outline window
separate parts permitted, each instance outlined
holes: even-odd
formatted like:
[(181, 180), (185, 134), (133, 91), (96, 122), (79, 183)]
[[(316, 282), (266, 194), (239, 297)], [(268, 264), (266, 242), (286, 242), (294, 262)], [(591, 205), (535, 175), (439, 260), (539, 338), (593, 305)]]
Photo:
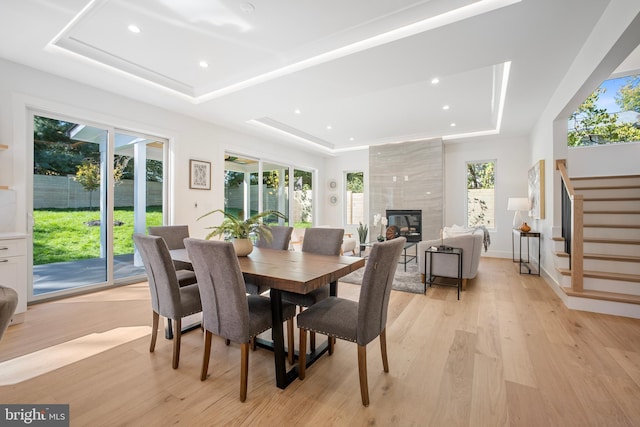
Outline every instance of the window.
[(354, 224), (365, 223), (364, 216), (364, 172), (345, 172), (345, 188), (346, 194), (345, 201), (346, 224)]
[(579, 107), (568, 119), (568, 146), (580, 146), (610, 144), (635, 141), (640, 141), (640, 81), (640, 74), (605, 80)]
[[(278, 164), (228, 153), (225, 157), (225, 211), (241, 218), (245, 218), (260, 212), (268, 210), (276, 210), (286, 215), (290, 220), (284, 221), (276, 217), (265, 217), (264, 222), (271, 224), (292, 225), (296, 227), (310, 227), (313, 222), (313, 172), (297, 169), (288, 165)], [(293, 183), (289, 182), (293, 173)]]
[(496, 160), (489, 161), (466, 162), (467, 176), (467, 227), (485, 226), (487, 228), (495, 228), (495, 178)]

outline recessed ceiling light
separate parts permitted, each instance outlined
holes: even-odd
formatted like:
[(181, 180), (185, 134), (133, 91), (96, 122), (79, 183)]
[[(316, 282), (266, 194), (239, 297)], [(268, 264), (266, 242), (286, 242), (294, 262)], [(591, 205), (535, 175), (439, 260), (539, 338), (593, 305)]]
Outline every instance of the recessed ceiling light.
[(438, 84), (439, 82), (439, 78), (435, 77), (437, 78), (433, 78), (431, 81), (432, 84)]
[(332, 130), (332, 126), (331, 125), (327, 125), (326, 128), (328, 130)]
[(353, 141), (356, 139), (354, 137), (350, 137), (349, 140), (349, 141)]
[(445, 105), (441, 108), (444, 110), (449, 110), (450, 108), (450, 106), (449, 105)]
[(209, 64), (205, 61), (204, 60), (199, 62), (199, 66), (203, 68), (208, 68)]
[(452, 123), (451, 122), (450, 127), (455, 127), (456, 125), (456, 123)]
[(301, 110), (299, 109), (295, 109), (294, 112), (295, 114), (299, 115), (301, 114)]
[(141, 32), (141, 29), (137, 26), (132, 24), (128, 26), (128, 30), (133, 33), (137, 34)]

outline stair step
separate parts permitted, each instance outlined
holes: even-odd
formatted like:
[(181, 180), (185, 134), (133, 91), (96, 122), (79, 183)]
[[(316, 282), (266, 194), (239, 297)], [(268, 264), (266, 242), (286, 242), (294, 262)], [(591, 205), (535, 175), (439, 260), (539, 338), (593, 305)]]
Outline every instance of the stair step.
[[(637, 228), (614, 228), (602, 226), (590, 226), (584, 228), (584, 238), (591, 239), (633, 239), (640, 240), (640, 226)], [(640, 248), (638, 248), (638, 252), (640, 253)], [(596, 252), (592, 250), (589, 252)]]
[(582, 199), (586, 202), (597, 202), (604, 201), (609, 202), (640, 201), (640, 197), (586, 197)]
[(602, 198), (606, 199), (628, 197), (636, 197), (640, 196), (640, 187), (627, 188), (620, 186), (602, 187), (585, 188), (575, 189), (576, 193), (582, 195), (584, 199)]
[[(604, 243), (621, 244), (636, 245), (640, 245), (640, 239), (621, 239), (599, 238), (585, 238), (583, 242), (598, 243)], [(563, 242), (565, 239), (561, 236), (555, 236), (551, 238), (554, 241)]]
[(609, 292), (601, 291), (590, 290), (580, 291), (575, 291), (568, 287), (562, 287), (562, 289), (568, 296), (586, 298), (608, 301), (625, 303), (634, 304), (640, 304), (640, 296)]
[[(624, 281), (629, 282), (640, 283), (640, 275), (628, 274), (606, 272), (590, 271), (583, 271), (583, 277), (587, 277), (591, 278), (611, 280), (618, 281)], [(571, 270), (566, 268), (556, 268), (563, 276), (571, 276)]]
[(584, 241), (586, 243), (605, 243), (612, 244), (633, 245), (640, 245), (640, 240), (636, 239), (620, 239), (600, 238), (585, 238)]
[(626, 214), (640, 214), (640, 210), (635, 211), (615, 210), (584, 210), (584, 214), (605, 214), (609, 215)]
[(574, 185), (574, 190), (578, 191), (591, 190), (600, 190), (604, 189), (608, 190), (631, 189), (631, 190), (636, 189), (640, 189), (640, 185), (630, 184), (632, 185), (598, 185), (584, 186), (580, 186)]
[[(586, 254), (586, 252), (582, 258), (589, 259), (595, 259), (611, 261), (632, 262), (640, 262), (640, 257), (636, 256), (606, 255), (608, 254)], [(555, 252), (555, 255), (562, 258), (567, 258), (570, 256), (565, 252), (561, 252), (557, 251), (559, 252)]]

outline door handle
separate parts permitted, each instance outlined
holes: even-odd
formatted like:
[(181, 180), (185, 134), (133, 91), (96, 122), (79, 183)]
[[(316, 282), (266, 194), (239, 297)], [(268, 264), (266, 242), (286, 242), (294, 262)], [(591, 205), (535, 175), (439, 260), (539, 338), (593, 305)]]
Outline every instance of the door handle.
[(0, 260), (0, 263), (5, 263), (10, 261), (7, 259), (2, 259), (4, 260)]
[(0, 250), (7, 250), (10, 248), (6, 247), (0, 247)]

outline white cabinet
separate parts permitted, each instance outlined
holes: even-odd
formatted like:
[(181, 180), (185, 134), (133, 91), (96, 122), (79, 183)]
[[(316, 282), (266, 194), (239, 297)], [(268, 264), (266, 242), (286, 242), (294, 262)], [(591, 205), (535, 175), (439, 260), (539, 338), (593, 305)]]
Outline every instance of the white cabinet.
[(27, 253), (26, 246), (27, 242), (26, 235), (19, 233), (0, 233), (0, 285), (12, 288), (18, 293), (18, 305), (11, 324), (20, 323), (24, 321), (24, 317), (27, 309), (27, 262), (26, 257)]

